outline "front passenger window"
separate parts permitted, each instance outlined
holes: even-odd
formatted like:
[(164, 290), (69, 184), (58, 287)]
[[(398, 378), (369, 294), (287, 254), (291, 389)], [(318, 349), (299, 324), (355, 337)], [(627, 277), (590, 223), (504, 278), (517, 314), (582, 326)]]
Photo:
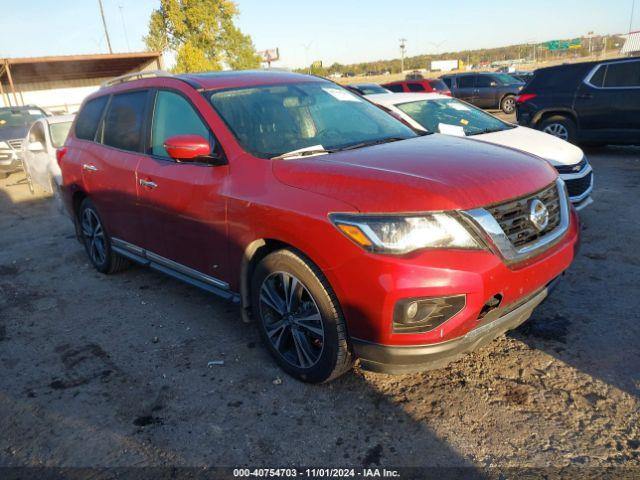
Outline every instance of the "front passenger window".
[(156, 98), (155, 107), (153, 117), (151, 141), (151, 151), (152, 155), (170, 158), (163, 145), (164, 141), (168, 138), (177, 135), (188, 135), (186, 134), (198, 135), (210, 141), (210, 134), (208, 129), (190, 103), (183, 97), (176, 93), (168, 91), (159, 91)]

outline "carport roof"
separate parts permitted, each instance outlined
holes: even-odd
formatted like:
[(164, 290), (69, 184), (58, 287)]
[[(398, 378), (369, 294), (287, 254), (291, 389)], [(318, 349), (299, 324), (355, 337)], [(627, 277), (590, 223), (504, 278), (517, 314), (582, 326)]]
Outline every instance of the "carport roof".
[(118, 76), (141, 69), (161, 56), (161, 52), (138, 52), (136, 53), (101, 54), (38, 57), (22, 58), (8, 58), (0, 59), (0, 81), (5, 85), (9, 83), (7, 67), (10, 69), (11, 76), (14, 84), (29, 83), (44, 81), (57, 81), (112, 77)]

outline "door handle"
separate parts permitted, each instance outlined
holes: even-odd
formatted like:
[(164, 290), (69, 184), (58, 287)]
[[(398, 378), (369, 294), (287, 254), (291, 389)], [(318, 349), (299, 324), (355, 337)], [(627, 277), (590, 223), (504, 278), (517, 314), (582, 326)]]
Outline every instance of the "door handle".
[(98, 171), (98, 169), (95, 165), (89, 164), (83, 164), (82, 169), (88, 171)]
[(579, 97), (577, 98), (582, 99), (593, 99), (593, 94), (589, 93), (584, 93), (577, 96)]
[(153, 189), (157, 187), (157, 185), (155, 182), (151, 181), (143, 180), (144, 179), (139, 179), (139, 184), (142, 186)]

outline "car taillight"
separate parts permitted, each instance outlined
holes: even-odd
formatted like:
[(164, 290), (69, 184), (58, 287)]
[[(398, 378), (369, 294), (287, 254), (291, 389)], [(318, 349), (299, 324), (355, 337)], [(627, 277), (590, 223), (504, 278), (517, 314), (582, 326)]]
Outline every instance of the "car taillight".
[(518, 96), (516, 100), (518, 104), (519, 103), (524, 103), (537, 97), (537, 94), (531, 93), (527, 93), (529, 94), (522, 94)]
[(56, 159), (59, 166), (61, 166), (61, 161), (66, 153), (67, 153), (67, 148), (65, 147), (61, 147), (56, 150)]

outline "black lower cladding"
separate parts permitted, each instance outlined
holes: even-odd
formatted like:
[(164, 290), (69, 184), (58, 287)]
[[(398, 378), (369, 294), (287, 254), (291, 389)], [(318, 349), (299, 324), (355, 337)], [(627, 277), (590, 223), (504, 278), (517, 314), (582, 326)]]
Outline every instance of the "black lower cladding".
[(478, 349), (508, 331), (516, 328), (527, 320), (538, 305), (543, 302), (556, 285), (560, 275), (538, 291), (526, 297), (503, 307), (494, 310), (465, 335), (448, 341), (435, 344), (404, 346), (395, 346), (378, 344), (352, 337), (352, 343), (355, 354), (360, 360), (360, 365), (362, 369), (383, 373), (398, 374), (429, 370), (443, 367), (464, 354)]
[(590, 173), (581, 178), (566, 180), (565, 181), (566, 186), (570, 197), (578, 197), (584, 194), (591, 186), (593, 172)]

